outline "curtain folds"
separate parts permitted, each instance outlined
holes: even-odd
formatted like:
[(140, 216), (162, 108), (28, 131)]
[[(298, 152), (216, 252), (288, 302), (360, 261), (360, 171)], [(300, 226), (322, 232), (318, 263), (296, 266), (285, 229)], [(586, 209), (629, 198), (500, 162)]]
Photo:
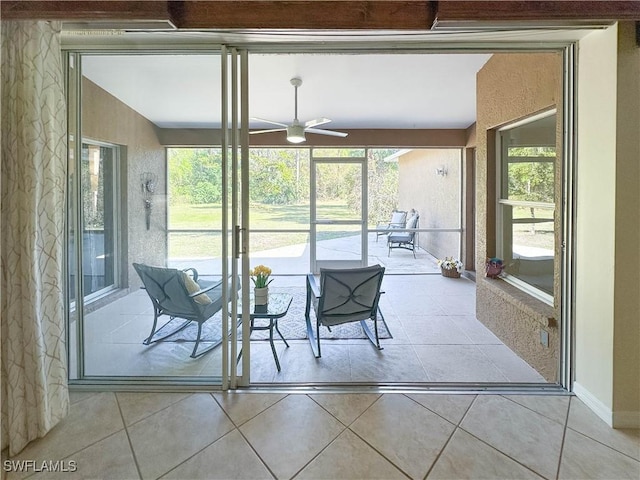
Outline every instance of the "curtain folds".
[(10, 455), (16, 454), (31, 441), (44, 435), (66, 415), (69, 408), (64, 306), (64, 243), (66, 172), (66, 110), (64, 90), (64, 76), (60, 45), (60, 25), (56, 22), (34, 21), (1, 22), (2, 45), (1, 108), (2, 127), (0, 158), (0, 190), (1, 330), (2, 448), (9, 446)]

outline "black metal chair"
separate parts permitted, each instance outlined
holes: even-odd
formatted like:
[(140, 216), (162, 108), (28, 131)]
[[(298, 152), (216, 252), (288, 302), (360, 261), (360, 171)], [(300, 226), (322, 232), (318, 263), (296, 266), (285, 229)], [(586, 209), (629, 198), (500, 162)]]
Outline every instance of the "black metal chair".
[[(213, 282), (200, 280), (196, 269), (192, 268), (184, 270), (170, 268), (150, 266), (144, 264), (132, 263), (135, 269), (143, 283), (143, 287), (149, 296), (154, 308), (154, 320), (150, 335), (142, 343), (147, 345), (164, 340), (184, 329), (192, 322), (197, 322), (198, 328), (194, 347), (190, 357), (196, 358), (212, 350), (222, 342), (222, 335), (209, 346), (198, 352), (202, 333), (202, 325), (222, 308), (222, 281)], [(180, 318), (186, 321), (166, 333), (161, 331), (176, 318)], [(163, 315), (169, 316), (169, 320), (158, 329), (158, 318)]]
[[(380, 290), (385, 269), (379, 265), (369, 267), (350, 269), (320, 269), (320, 286), (318, 287), (315, 277), (310, 273), (307, 277), (307, 294), (305, 314), (308, 337), (313, 351), (316, 358), (321, 357), (320, 338), (320, 325), (325, 326), (330, 330), (332, 326), (350, 322), (359, 321), (368, 339), (381, 351), (378, 333), (378, 315), (384, 323), (384, 318), (379, 308)], [(316, 318), (315, 328), (311, 323), (310, 314), (312, 305)], [(372, 320), (374, 327), (373, 333), (365, 321)]]
[[(416, 231), (402, 231), (398, 232), (391, 232), (387, 238), (388, 252), (389, 257), (392, 249), (399, 248), (409, 250), (413, 253), (414, 258), (416, 258), (415, 252), (416, 246)], [(406, 230), (419, 228), (419, 216), (416, 212), (407, 222), (406, 226)]]

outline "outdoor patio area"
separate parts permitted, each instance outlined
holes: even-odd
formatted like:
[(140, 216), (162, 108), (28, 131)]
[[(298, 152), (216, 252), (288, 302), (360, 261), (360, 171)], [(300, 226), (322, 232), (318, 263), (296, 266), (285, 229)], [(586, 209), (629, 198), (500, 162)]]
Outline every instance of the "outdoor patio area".
[[(386, 383), (465, 382), (545, 383), (544, 379), (505, 345), (475, 318), (475, 284), (467, 278), (446, 278), (439, 275), (436, 260), (423, 250), (418, 250), (415, 260), (410, 251), (394, 250), (389, 257), (383, 236), (376, 244), (374, 236), (370, 246), (369, 263), (386, 265), (388, 273), (384, 276), (380, 306), (392, 338), (381, 339), (383, 350), (376, 350), (358, 331), (352, 338), (322, 339), (322, 358), (315, 359), (307, 339), (295, 332), (304, 331), (305, 275), (277, 275), (282, 262), (292, 262), (298, 247), (290, 247), (288, 257), (264, 251), (252, 260), (252, 265), (265, 262), (275, 271), (270, 291), (291, 293), (294, 298), (288, 314), (278, 321), (289, 344), (289, 348), (276, 336), (275, 346), (282, 368), (278, 372), (268, 340), (254, 332), (251, 344), (251, 382), (258, 383)], [(141, 343), (149, 333), (153, 319), (152, 305), (144, 290), (139, 290), (85, 315), (85, 374), (89, 376), (216, 377), (221, 373), (221, 347), (197, 359), (189, 358), (194, 343), (185, 332), (175, 339), (146, 346)], [(341, 258), (353, 251), (353, 241), (343, 238), (327, 241), (323, 248)], [(204, 273), (214, 268), (215, 260), (179, 261), (173, 266), (195, 266)], [(204, 325), (220, 325), (219, 317), (215, 316)]]
[[(404, 249), (393, 249), (390, 253), (387, 246), (386, 235), (382, 235), (377, 238), (375, 233), (369, 233), (368, 237), (367, 252), (368, 265), (378, 264), (386, 268), (386, 274), (434, 274), (440, 272), (436, 258), (420, 246), (419, 236), (416, 243), (415, 258), (412, 252)], [(310, 243), (300, 243), (251, 253), (251, 267), (260, 264), (268, 265), (276, 275), (305, 275), (309, 273), (310, 257)], [(321, 260), (339, 260), (358, 261), (361, 257), (361, 242), (359, 236), (345, 236), (332, 239), (319, 241), (317, 245), (317, 258)], [(221, 269), (221, 262), (219, 258), (170, 258), (168, 263), (170, 267), (181, 268), (196, 267), (201, 274), (218, 276)], [(456, 256), (459, 249), (459, 245), (451, 245), (451, 253), (447, 256)], [(428, 235), (438, 235), (434, 232), (423, 232), (418, 234), (424, 238)]]

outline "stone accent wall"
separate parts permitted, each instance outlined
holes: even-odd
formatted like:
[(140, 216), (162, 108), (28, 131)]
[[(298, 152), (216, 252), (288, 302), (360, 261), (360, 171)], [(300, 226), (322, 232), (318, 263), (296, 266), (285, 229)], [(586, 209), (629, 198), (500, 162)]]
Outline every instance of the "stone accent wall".
[[(557, 321), (560, 317), (560, 237), (561, 216), (557, 209), (556, 220), (556, 276), (554, 284), (556, 303), (552, 308), (500, 280), (487, 280), (483, 278), (485, 258), (494, 256), (496, 252), (496, 179), (495, 134), (497, 128), (553, 107), (558, 111), (558, 133), (557, 151), (561, 153), (562, 101), (562, 57), (560, 53), (505, 53), (494, 55), (479, 72), (477, 78), (477, 116), (476, 133), (477, 155), (477, 187), (476, 191), (477, 225), (476, 237), (477, 305), (477, 318), (486, 325), (508, 346), (551, 382), (558, 381), (558, 360), (560, 345)], [(556, 163), (556, 206), (561, 209), (561, 159)], [(543, 347), (539, 341), (542, 329), (549, 334), (549, 347)]]

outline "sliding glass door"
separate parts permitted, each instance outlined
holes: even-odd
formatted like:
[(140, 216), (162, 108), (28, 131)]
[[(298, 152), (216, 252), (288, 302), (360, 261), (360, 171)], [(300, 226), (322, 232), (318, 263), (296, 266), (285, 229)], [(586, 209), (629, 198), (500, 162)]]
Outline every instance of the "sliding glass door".
[[(69, 52), (68, 57), (69, 132), (68, 295), (70, 379), (81, 382), (151, 382), (231, 385), (243, 381), (235, 365), (242, 337), (235, 326), (241, 316), (236, 301), (247, 288), (240, 262), (249, 239), (242, 234), (247, 220), (240, 204), (242, 185), (240, 159), (247, 156), (246, 140), (242, 146), (240, 54), (223, 50), (207, 52)], [(162, 276), (174, 271), (177, 283), (185, 288), (184, 302), (205, 316), (175, 315), (158, 306), (162, 296), (152, 290), (172, 287), (160, 278), (145, 279), (138, 269), (139, 265), (155, 268)], [(218, 285), (205, 293), (208, 307), (202, 307), (190, 294), (184, 270), (201, 291), (210, 285)], [(182, 329), (175, 323), (193, 319)], [(213, 346), (205, 355), (193, 354)]]

